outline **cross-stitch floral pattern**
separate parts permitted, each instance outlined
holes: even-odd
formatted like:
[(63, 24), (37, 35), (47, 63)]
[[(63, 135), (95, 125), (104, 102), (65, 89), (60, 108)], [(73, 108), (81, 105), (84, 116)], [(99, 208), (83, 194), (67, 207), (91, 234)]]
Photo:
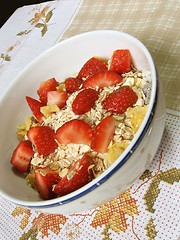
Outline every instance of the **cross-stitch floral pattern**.
[[(180, 157), (179, 134), (180, 130), (179, 121), (179, 113), (168, 110), (165, 132), (159, 149), (151, 164), (141, 177), (132, 184), (131, 188), (111, 201), (97, 208), (83, 212), (65, 215), (61, 214), (56, 215), (43, 213), (17, 206), (0, 197), (0, 240), (12, 239), (29, 240), (45, 240), (49, 239), (58, 240), (111, 240), (177, 240), (180, 233), (180, 227), (179, 223), (180, 217), (179, 193), (180, 173), (179, 163)], [(22, 24), (13, 18), (13, 23), (9, 22), (5, 31), (0, 30), (1, 35), (0, 40), (0, 95), (6, 88), (2, 86), (12, 82), (17, 73), (23, 69), (29, 61), (42, 52), (56, 43), (61, 39), (69, 37), (77, 33), (94, 29), (113, 29), (126, 31), (135, 35), (148, 44), (150, 50), (154, 55), (160, 75), (163, 81), (168, 107), (174, 109), (179, 109), (178, 98), (178, 82), (177, 78), (179, 69), (178, 58), (179, 47), (177, 25), (178, 5), (176, 0), (169, 1), (155, 0), (146, 2), (139, 0), (135, 2), (131, 0), (118, 3), (114, 0), (101, 0), (97, 1), (89, 0), (59, 0), (40, 4), (22, 9)], [(73, 6), (75, 10), (67, 17)], [(73, 20), (67, 28), (67, 25), (71, 19)], [(66, 28), (65, 34), (61, 35)]]

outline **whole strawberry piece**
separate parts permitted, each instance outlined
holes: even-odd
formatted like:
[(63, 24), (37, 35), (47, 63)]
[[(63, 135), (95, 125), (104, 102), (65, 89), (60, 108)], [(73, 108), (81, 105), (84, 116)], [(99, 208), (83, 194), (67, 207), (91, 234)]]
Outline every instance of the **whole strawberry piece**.
[(27, 133), (28, 138), (32, 143), (35, 147), (39, 155), (47, 156), (48, 155), (51, 153), (53, 153), (57, 147), (58, 146), (55, 140), (55, 134), (54, 130), (47, 126), (36, 126), (30, 128)]
[(33, 157), (34, 153), (32, 146), (32, 144), (29, 140), (25, 140), (21, 142), (20, 142), (17, 146), (12, 155), (10, 163), (20, 172), (24, 173), (28, 171), (31, 158)]
[(97, 88), (100, 89), (105, 87), (114, 85), (122, 82), (122, 78), (118, 73), (110, 71), (101, 71), (96, 73), (86, 80), (84, 82), (83, 87), (86, 88), (90, 88), (88, 87), (95, 89)]
[(66, 79), (65, 82), (66, 91), (69, 93), (72, 93), (77, 91), (81, 89), (83, 84), (83, 80), (78, 78), (77, 78), (70, 77)]
[(131, 65), (132, 61), (130, 51), (127, 49), (118, 49), (114, 51), (112, 57), (111, 56), (110, 66), (110, 70), (116, 72), (120, 74), (128, 72), (131, 70)]
[(109, 116), (105, 118), (95, 127), (93, 136), (91, 144), (91, 148), (95, 151), (101, 153), (106, 153), (108, 149), (108, 147), (110, 143), (114, 136), (115, 130), (115, 121), (113, 117)]
[(56, 138), (60, 144), (67, 144), (71, 143), (80, 144), (85, 144), (89, 145), (91, 143), (92, 135), (93, 130), (92, 129), (90, 125), (82, 120), (74, 119), (63, 124), (62, 126), (57, 129), (56, 134)]
[(86, 78), (86, 79), (98, 72), (100, 71), (104, 71), (107, 70), (107, 66), (105, 62), (102, 60), (96, 57), (93, 57), (89, 59), (83, 66), (79, 72), (78, 77), (79, 78)]
[(89, 168), (91, 164), (92, 159), (91, 158), (89, 155), (85, 154), (82, 158), (76, 161), (74, 165), (70, 168), (68, 172), (57, 184), (54, 188), (53, 191), (57, 194), (61, 196), (68, 194), (80, 188), (91, 181), (93, 176), (92, 173), (92, 172)]
[(39, 89), (38, 88), (37, 93), (39, 96), (40, 101), (45, 105), (47, 104), (47, 93), (50, 91), (55, 91), (57, 86), (59, 86), (59, 84), (56, 80), (55, 78), (50, 78), (52, 79), (49, 79), (41, 83)]
[(134, 91), (128, 86), (125, 86), (121, 87), (107, 96), (102, 102), (102, 104), (103, 108), (112, 113), (123, 114), (126, 110), (129, 107), (133, 106), (136, 102), (138, 98), (138, 97)]
[(35, 171), (35, 177), (36, 187), (38, 191), (38, 192), (41, 197), (42, 198), (46, 200), (56, 197), (56, 194), (52, 191), (53, 187), (53, 185), (57, 184), (60, 180), (61, 178), (58, 173), (54, 171), (48, 167), (44, 167), (46, 168), (37, 168)]
[(98, 93), (95, 89), (87, 88), (89, 89), (84, 89), (80, 92), (78, 94), (74, 100), (72, 104), (72, 108), (73, 112), (77, 115), (81, 115), (91, 110), (95, 104), (95, 102), (98, 98)]
[(35, 118), (36, 118), (39, 123), (42, 123), (43, 122), (43, 118), (45, 116), (41, 113), (40, 108), (44, 106), (44, 104), (37, 100), (28, 96), (26, 96), (26, 100)]

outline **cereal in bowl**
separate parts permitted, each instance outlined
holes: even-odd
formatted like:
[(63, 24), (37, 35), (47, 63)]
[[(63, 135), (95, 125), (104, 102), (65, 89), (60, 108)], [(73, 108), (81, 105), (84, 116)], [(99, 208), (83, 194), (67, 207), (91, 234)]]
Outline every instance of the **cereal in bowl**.
[(17, 134), (20, 140), (20, 142), (14, 151), (11, 158), (11, 164), (20, 172), (25, 175), (28, 185), (36, 189), (42, 199), (49, 199), (65, 195), (74, 191), (80, 188), (94, 179), (107, 169), (110, 165), (114, 163), (126, 148), (134, 137), (140, 126), (146, 113), (148, 106), (151, 83), (142, 71), (135, 68), (132, 61), (130, 51), (126, 49), (117, 49), (112, 54), (111, 58), (106, 60), (96, 57), (90, 58), (82, 67), (76, 75), (70, 76), (62, 82), (58, 82), (55, 78), (51, 78), (43, 82), (37, 90), (38, 100), (26, 95), (27, 104), (32, 112), (32, 116), (28, 117), (24, 123), (18, 126)]

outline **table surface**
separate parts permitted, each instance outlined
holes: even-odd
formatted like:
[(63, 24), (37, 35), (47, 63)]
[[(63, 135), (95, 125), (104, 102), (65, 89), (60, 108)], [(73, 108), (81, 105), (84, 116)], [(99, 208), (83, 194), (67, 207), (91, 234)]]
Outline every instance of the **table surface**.
[(20, 207), (6, 200), (0, 196), (0, 240), (11, 239), (83, 239), (96, 239), (151, 240), (177, 240), (180, 233), (180, 211), (179, 196), (180, 170), (179, 166), (180, 160), (179, 142), (180, 124), (179, 118), (180, 114), (180, 72), (179, 68), (180, 62), (180, 35), (179, 0), (151, 0), (147, 1), (139, 0), (135, 2), (131, 0), (126, 1), (108, 0), (59, 0), (26, 6), (18, 8), (0, 29), (0, 99), (6, 91), (13, 80), (22, 69), (35, 58), (47, 49), (67, 38), (79, 33), (97, 29), (111, 29), (123, 31), (132, 34), (143, 42), (151, 53), (155, 61), (163, 87), (166, 99), (167, 112), (165, 129), (162, 141), (153, 160), (150, 165), (140, 178), (135, 181), (127, 191), (111, 201), (94, 209), (72, 214), (48, 214)]

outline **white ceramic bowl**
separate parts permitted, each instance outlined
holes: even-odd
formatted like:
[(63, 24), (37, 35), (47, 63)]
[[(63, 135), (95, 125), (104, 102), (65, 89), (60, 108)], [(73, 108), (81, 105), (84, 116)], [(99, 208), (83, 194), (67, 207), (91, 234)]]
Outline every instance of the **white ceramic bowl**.
[[(84, 33), (73, 37), (61, 42), (45, 52), (26, 67), (13, 82), (0, 103), (1, 122), (0, 127), (0, 192), (3, 197), (10, 201), (23, 206), (50, 213), (67, 213), (78, 212), (93, 208), (117, 196), (123, 191), (127, 189), (145, 170), (153, 158), (161, 141), (165, 123), (165, 103), (160, 82), (159, 82), (154, 62), (148, 50), (139, 40), (128, 34), (119, 31), (103, 30)], [(65, 196), (50, 200), (41, 200), (36, 191), (30, 188), (22, 177), (16, 175), (12, 170), (10, 159), (13, 151), (17, 145), (16, 126), (22, 123), (29, 114), (29, 109), (25, 100), (26, 95), (37, 98), (36, 92), (41, 82), (49, 78), (54, 77), (59, 81), (64, 79), (69, 76), (78, 71), (85, 62), (94, 55), (109, 59), (113, 51), (119, 48), (129, 49), (136, 67), (146, 73), (151, 75), (152, 83), (152, 89), (150, 101), (147, 113), (141, 127), (128, 147), (118, 159), (101, 175), (80, 189)]]

